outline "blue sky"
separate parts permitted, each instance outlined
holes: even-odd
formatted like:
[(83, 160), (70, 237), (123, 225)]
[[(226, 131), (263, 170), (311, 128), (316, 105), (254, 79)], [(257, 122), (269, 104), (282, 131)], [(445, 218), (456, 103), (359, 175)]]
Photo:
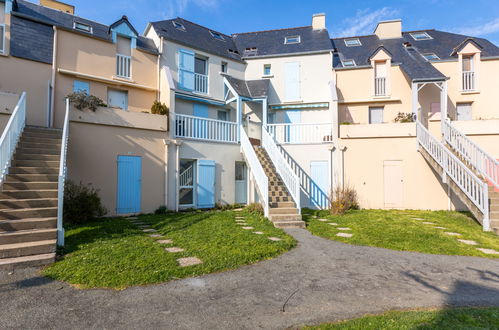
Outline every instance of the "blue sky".
[[(327, 16), (327, 26), (332, 36), (359, 35), (370, 34), (379, 20), (399, 18), (403, 20), (404, 31), (428, 28), (433, 28), (476, 36), (484, 37), (499, 45), (499, 2), (495, 0), (454, 1), (448, 0), (411, 0), (407, 1), (395, 0), (357, 0), (353, 1), (323, 0), (252, 0), (248, 1), (232, 0), (65, 0), (76, 6), (77, 15), (108, 24), (112, 23), (124, 14), (128, 16), (137, 29), (142, 32), (149, 21), (161, 20), (179, 16), (227, 34), (298, 26), (310, 25), (312, 13), (324, 12)], [(470, 2), (474, 7), (470, 11)]]

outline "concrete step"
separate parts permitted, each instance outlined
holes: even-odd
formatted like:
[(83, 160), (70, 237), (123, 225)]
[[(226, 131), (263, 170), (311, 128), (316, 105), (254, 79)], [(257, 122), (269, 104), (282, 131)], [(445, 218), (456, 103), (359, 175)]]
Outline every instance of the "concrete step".
[(293, 202), (278, 202), (276, 203), (272, 203), (270, 204), (270, 208), (295, 208), (295, 203)]
[(27, 146), (23, 147), (18, 147), (16, 151), (16, 153), (36, 154), (55, 155), (60, 155), (60, 148), (45, 148), (39, 147), (41, 148), (34, 148), (29, 145)]
[(21, 140), (18, 144), (17, 148), (22, 149), (31, 149), (52, 150), (58, 150), (60, 153), (61, 147), (61, 143), (44, 143), (28, 142), (24, 142)]
[(45, 174), (58, 175), (59, 173), (59, 169), (57, 168), (43, 167), (12, 167), (8, 170), (10, 174)]
[(57, 189), (58, 187), (58, 182), (12, 182), (6, 181), (3, 185), (3, 189), (8, 190), (38, 190)]
[(0, 210), (0, 220), (10, 220), (30, 218), (38, 218), (57, 217), (57, 207), (47, 207), (45, 208), (35, 208), (13, 209), (4, 209)]
[(36, 208), (57, 207), (58, 198), (37, 198), (35, 199), (0, 199), (0, 209), (15, 209), (32, 208)]
[(37, 143), (50, 144), (57, 145), (61, 146), (61, 139), (59, 138), (46, 137), (32, 136), (28, 136), (30, 135), (24, 136), (25, 135), (21, 136), (20, 142), (23, 144), (28, 143), (26, 144)]
[(58, 180), (58, 174), (8, 174), (6, 177), (6, 181), (11, 182), (57, 182)]
[(6, 245), (0, 245), (0, 260), (6, 258), (16, 258), (26, 256), (54, 253), (56, 252), (56, 248), (57, 240), (48, 240), (32, 242), (10, 244)]
[(52, 128), (37, 126), (27, 125), (24, 130), (24, 132), (33, 132), (48, 133), (59, 134), (61, 137), (62, 135), (63, 130), (59, 128)]
[(489, 212), (489, 218), (492, 220), (499, 220), (499, 211), (493, 211)]
[(306, 228), (306, 223), (303, 221), (275, 221), (273, 223), (276, 228)]
[(58, 198), (58, 189), (48, 189), (46, 190), (12, 190), (10, 191), (6, 190), (0, 191), (0, 199), (26, 199), (49, 198)]
[(290, 197), (281, 196), (279, 197), (269, 197), (269, 202), (270, 204), (284, 202), (292, 202), (292, 198)]
[(14, 160), (33, 160), (54, 161), (58, 161), (61, 157), (57, 154), (47, 154), (49, 155), (44, 154), (40, 154), (34, 153), (36, 154), (20, 153), (16, 153), (14, 156)]
[(14, 244), (19, 243), (30, 242), (44, 240), (51, 240), (56, 239), (57, 235), (57, 229), (38, 229), (34, 230), (29, 230), (9, 232), (0, 232), (0, 245)]
[(62, 136), (62, 131), (44, 130), (34, 129), (25, 129), (22, 135), (24, 137), (33, 137), (31, 136), (39, 137), (58, 138), (60, 139)]
[(48, 254), (44, 254), (32, 256), (27, 256), (15, 258), (10, 258), (0, 259), (0, 270), (10, 270), (22, 268), (34, 267), (38, 267), (50, 264), (55, 261), (55, 253), (50, 253)]
[(269, 196), (274, 197), (287, 197), (291, 195), (287, 192), (287, 190), (283, 191), (269, 191)]
[(490, 210), (491, 212), (495, 211), (499, 211), (499, 203), (490, 203)]
[(56, 228), (57, 224), (57, 220), (56, 216), (51, 218), (30, 218), (18, 220), (0, 220), (0, 232), (4, 232), (23, 231), (27, 230), (48, 229), (52, 229)]
[(58, 168), (59, 166), (59, 161), (38, 160), (13, 160), (12, 162), (12, 166), (15, 167), (45, 167)]
[(271, 215), (289, 214), (287, 215), (295, 214), (299, 214), (299, 210), (293, 207), (294, 208), (270, 208), (269, 213)]
[(276, 215), (269, 215), (269, 219), (273, 222), (286, 221), (302, 221), (302, 216), (299, 214), (280, 214)]

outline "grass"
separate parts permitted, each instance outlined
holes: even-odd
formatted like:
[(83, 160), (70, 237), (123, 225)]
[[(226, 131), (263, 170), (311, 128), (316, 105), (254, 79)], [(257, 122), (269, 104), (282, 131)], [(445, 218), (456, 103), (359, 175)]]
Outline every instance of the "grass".
[[(141, 221), (148, 224), (166, 239), (172, 239), (175, 244), (161, 245), (135, 225), (123, 218), (103, 219), (66, 229), (66, 247), (61, 251), (62, 259), (44, 270), (43, 275), (54, 279), (68, 282), (82, 288), (107, 288), (122, 289), (131, 286), (157, 283), (237, 268), (244, 265), (271, 258), (283, 253), (295, 246), (295, 240), (279, 229), (273, 227), (271, 223), (258, 215), (243, 212), (238, 214), (246, 217), (246, 221), (255, 230), (243, 230), (235, 221), (236, 212), (230, 211), (218, 212), (214, 211), (202, 212), (198, 211), (163, 215), (145, 215), (138, 217)], [(176, 259), (183, 257), (199, 257), (203, 264), (183, 268), (178, 266)], [(186, 252), (176, 253), (168, 253), (163, 248), (172, 246), (181, 247)], [(269, 241), (268, 236), (280, 237), (281, 241)], [(252, 231), (262, 231), (266, 235), (255, 235)]]
[[(477, 247), (499, 250), (499, 237), (489, 232), (483, 232), (481, 227), (470, 217), (463, 213), (442, 211), (388, 210), (352, 210), (341, 216), (334, 216), (325, 211), (304, 210), (304, 220), (308, 222), (308, 229), (312, 234), (326, 238), (356, 245), (372, 246), (402, 251), (411, 251), (434, 254), (474, 256), (493, 258), (498, 258), (499, 256), (486, 254), (476, 249)], [(344, 238), (335, 236), (339, 231), (337, 227), (346, 227), (351, 228), (348, 232), (354, 235), (350, 238)], [(476, 241), (479, 245), (475, 246), (467, 245), (458, 241), (457, 238)], [(339, 224), (336, 227), (318, 220), (319, 218), (325, 218)], [(459, 237), (447, 236), (444, 232), (455, 232), (463, 235)], [(421, 218), (425, 221), (435, 223), (435, 225), (424, 224), (413, 218)], [(434, 228), (438, 226), (447, 228), (445, 230)]]
[(420, 330), (441, 329), (499, 329), (499, 308), (460, 308), (445, 310), (390, 312), (374, 316), (366, 316), (361, 318), (313, 327), (308, 327), (302, 328), (307, 330), (352, 329), (361, 329), (365, 330), (372, 329), (391, 329), (395, 330), (416, 329)]

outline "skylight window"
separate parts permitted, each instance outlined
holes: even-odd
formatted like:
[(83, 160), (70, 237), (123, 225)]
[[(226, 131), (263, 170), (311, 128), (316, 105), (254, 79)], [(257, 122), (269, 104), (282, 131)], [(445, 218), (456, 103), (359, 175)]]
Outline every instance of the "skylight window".
[(289, 36), (285, 37), (285, 44), (296, 44), (301, 42), (301, 38), (298, 34), (298, 36)]
[(341, 60), (343, 67), (355, 67), (356, 65), (355, 61), (353, 60), (343, 60), (342, 62)]
[(423, 40), (428, 40), (433, 38), (426, 32), (412, 32), (414, 33), (410, 33), (410, 34), (414, 40), (420, 41)]
[(439, 60), (440, 58), (434, 53), (426, 53), (421, 55), (428, 61)]
[(239, 52), (237, 50), (229, 49), (228, 48), (228, 52), (231, 54), (234, 54), (239, 55)]
[(216, 39), (221, 41), (225, 41), (224, 37), (219, 33), (218, 32), (210, 31), (211, 35)]
[(79, 22), (74, 22), (74, 29), (85, 32), (90, 33), (92, 33), (92, 27), (88, 24), (83, 23)]
[(361, 46), (362, 45), (359, 39), (357, 38), (353, 38), (349, 39), (345, 39), (344, 41), (346, 46), (351, 47), (357, 46)]
[(185, 31), (185, 26), (182, 24), (176, 21), (172, 21), (173, 26), (177, 29), (183, 31)]

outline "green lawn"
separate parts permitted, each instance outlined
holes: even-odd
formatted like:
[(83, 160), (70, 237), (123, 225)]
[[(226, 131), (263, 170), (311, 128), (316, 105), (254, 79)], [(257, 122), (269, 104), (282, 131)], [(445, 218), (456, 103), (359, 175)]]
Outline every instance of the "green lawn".
[[(92, 288), (101, 287), (121, 289), (131, 286), (156, 283), (231, 269), (247, 264), (274, 257), (294, 247), (296, 243), (294, 239), (272, 225), (269, 221), (257, 215), (243, 212), (237, 214), (246, 217), (246, 221), (255, 230), (243, 230), (235, 221), (236, 211), (208, 212), (190, 212), (165, 215), (144, 215), (139, 217), (140, 221), (151, 225), (164, 238), (152, 238), (125, 218), (102, 219), (87, 224), (66, 229), (66, 247), (61, 251), (62, 259), (44, 270), (42, 274), (54, 279), (68, 282), (82, 288)], [(203, 264), (183, 268), (178, 265), (177, 259), (184, 257), (197, 257), (202, 260)], [(173, 246), (183, 248), (185, 252), (175, 253), (167, 253), (164, 248)], [(175, 243), (168, 245), (159, 245), (156, 239), (171, 239)], [(269, 236), (282, 238), (282, 241), (270, 241)], [(265, 235), (253, 235), (254, 231), (262, 231)]]
[(305, 327), (304, 329), (311, 330), (346, 329), (352, 330), (356, 329), (369, 330), (377, 330), (381, 329), (386, 330), (390, 329), (397, 330), (416, 329), (420, 330), (427, 329), (433, 329), (437, 330), (448, 329), (499, 329), (499, 308), (461, 308), (456, 309), (424, 311), (389, 312), (381, 315), (373, 316), (366, 316), (361, 318), (330, 324), (326, 324), (315, 327)]
[[(353, 210), (342, 216), (334, 216), (325, 211), (303, 210), (304, 218), (308, 225), (307, 229), (314, 235), (351, 244), (358, 245), (372, 246), (403, 251), (413, 251), (434, 254), (475, 256), (483, 257), (498, 258), (498, 255), (488, 255), (475, 248), (482, 248), (493, 249), (499, 252), (499, 236), (489, 232), (483, 232), (481, 226), (468, 216), (463, 213), (442, 211), (388, 210)], [(352, 231), (343, 231), (354, 235), (350, 238), (343, 238), (335, 235), (340, 232), (337, 227), (348, 227)], [(476, 246), (467, 245), (456, 240), (458, 239), (472, 240), (480, 244)], [(448, 236), (443, 232), (455, 232), (463, 235), (458, 237)], [(319, 220), (326, 218), (339, 226), (333, 226)], [(424, 224), (423, 221), (436, 223), (434, 225)], [(446, 227), (445, 231), (434, 227)], [(413, 218), (426, 219), (421, 221)]]

